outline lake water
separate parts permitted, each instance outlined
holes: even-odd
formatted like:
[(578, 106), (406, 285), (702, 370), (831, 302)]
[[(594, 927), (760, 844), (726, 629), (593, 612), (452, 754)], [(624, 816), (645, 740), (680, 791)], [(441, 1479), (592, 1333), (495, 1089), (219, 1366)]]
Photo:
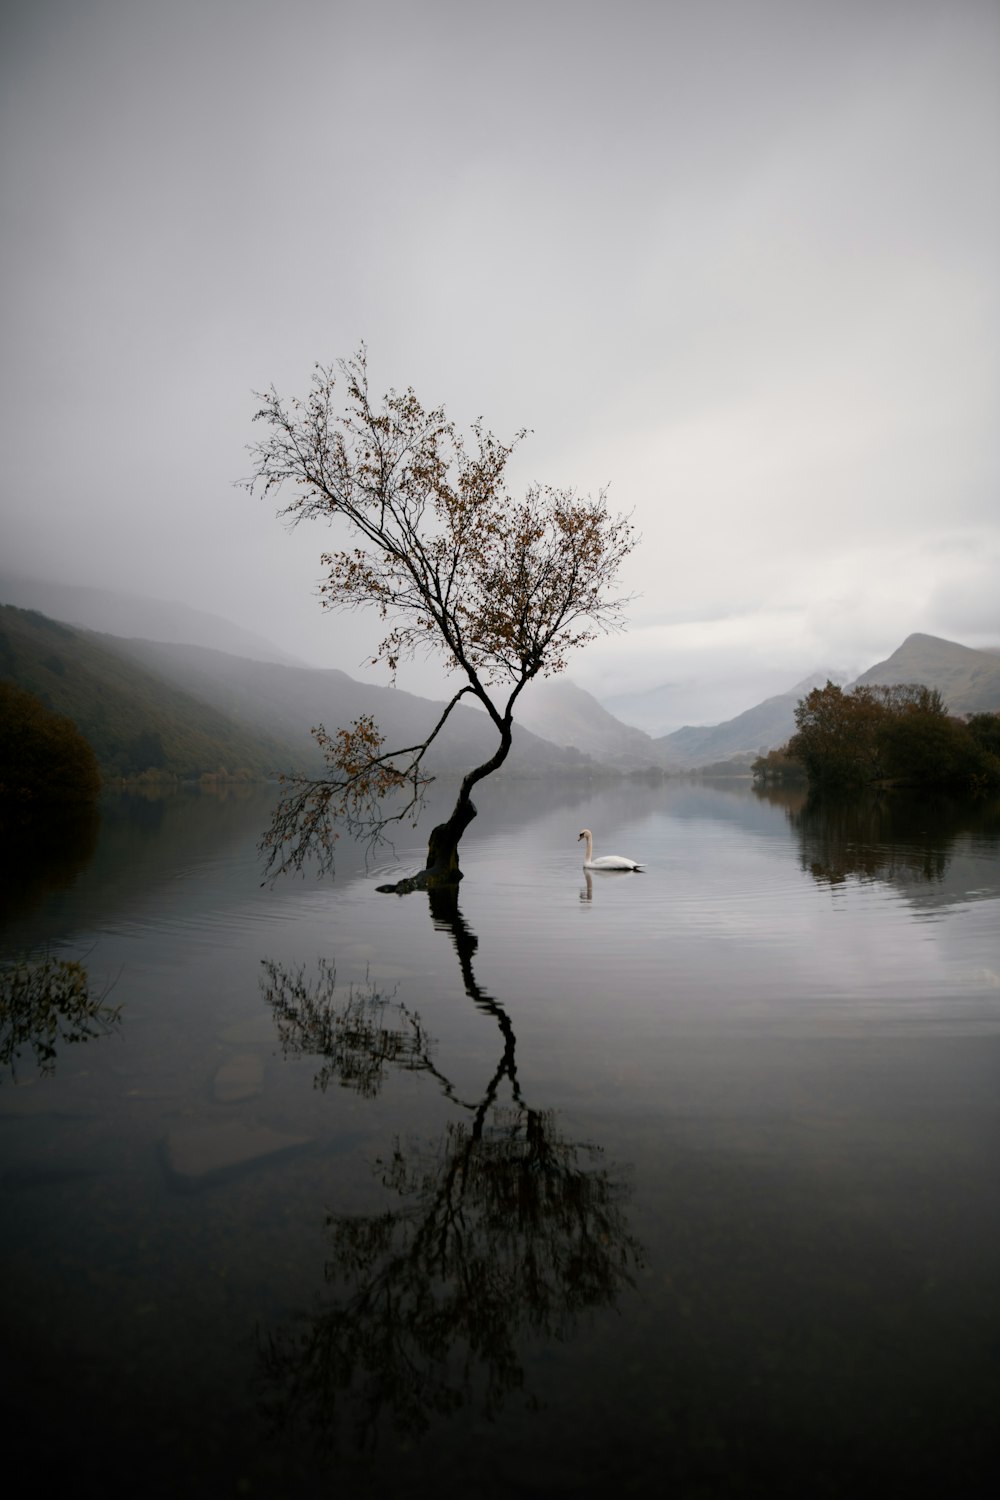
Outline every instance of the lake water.
[[(288, 878), (263, 888), (256, 848), (274, 793), (112, 800), (98, 828), (19, 854), (0, 939), (4, 956), (26, 950), (79, 960), (122, 1013), (103, 1036), (58, 1045), (49, 1074), (40, 1077), (27, 1048), (0, 1081), (0, 1239), (7, 1449), (74, 1495), (337, 1496), (802, 1496), (991, 1495), (1000, 1395), (1000, 828), (996, 809), (894, 804), (809, 810), (796, 794), (757, 797), (746, 784), (617, 783), (585, 789), (500, 781), (481, 789), (481, 815), (466, 835), (458, 900), (377, 893), (375, 887), (421, 867), (428, 821), (366, 872), (360, 850), (344, 844), (334, 883)], [(576, 834), (592, 827), (597, 850), (644, 860), (644, 874), (584, 876)]]

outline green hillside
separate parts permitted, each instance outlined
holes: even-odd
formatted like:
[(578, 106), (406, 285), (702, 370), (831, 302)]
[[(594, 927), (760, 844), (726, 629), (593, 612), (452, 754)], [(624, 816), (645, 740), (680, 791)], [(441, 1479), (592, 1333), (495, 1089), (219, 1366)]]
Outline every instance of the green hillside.
[(307, 737), (284, 738), (255, 732), (96, 641), (93, 637), (34, 611), (0, 605), (0, 678), (11, 680), (36, 695), (49, 709), (71, 718), (93, 747), (105, 777), (133, 776), (150, 770), (187, 779), (221, 771), (264, 776), (311, 761), (316, 753)]
[[(390, 748), (421, 743), (440, 718), (445, 703), (417, 696), (402, 689), (358, 681), (338, 669), (299, 668), (233, 656), (206, 648), (172, 643), (99, 637), (108, 649), (172, 684), (175, 688), (221, 710), (251, 732), (289, 739), (293, 734), (314, 755), (319, 756), (308, 731), (320, 722), (330, 729), (349, 724), (363, 714), (371, 714)], [(459, 704), (423, 763), (434, 775), (453, 770), (463, 771), (493, 755), (497, 742), (496, 730), (484, 712)], [(504, 772), (521, 776), (585, 773), (590, 761), (579, 753), (550, 743), (517, 723), (512, 754)]]

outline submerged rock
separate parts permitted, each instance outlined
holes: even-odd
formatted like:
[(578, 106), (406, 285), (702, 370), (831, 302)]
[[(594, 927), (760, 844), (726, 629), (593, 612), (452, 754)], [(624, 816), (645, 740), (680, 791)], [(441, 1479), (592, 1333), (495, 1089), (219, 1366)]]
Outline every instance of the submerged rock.
[(217, 1070), (214, 1080), (213, 1089), (215, 1099), (223, 1103), (233, 1103), (248, 1099), (260, 1093), (264, 1071), (263, 1059), (259, 1055), (250, 1053), (241, 1053), (232, 1057)]
[(162, 1158), (168, 1177), (178, 1186), (198, 1186), (310, 1144), (310, 1137), (282, 1133), (256, 1122), (231, 1121), (222, 1123), (184, 1126), (171, 1131), (162, 1144)]

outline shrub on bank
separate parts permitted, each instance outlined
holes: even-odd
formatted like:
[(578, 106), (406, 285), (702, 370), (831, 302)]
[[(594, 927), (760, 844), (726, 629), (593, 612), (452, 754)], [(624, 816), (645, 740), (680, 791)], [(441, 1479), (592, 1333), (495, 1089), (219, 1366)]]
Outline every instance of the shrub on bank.
[(0, 805), (21, 809), (40, 807), (57, 803), (86, 803), (96, 801), (102, 780), (94, 751), (72, 720), (52, 712), (34, 695), (10, 681), (0, 681)]

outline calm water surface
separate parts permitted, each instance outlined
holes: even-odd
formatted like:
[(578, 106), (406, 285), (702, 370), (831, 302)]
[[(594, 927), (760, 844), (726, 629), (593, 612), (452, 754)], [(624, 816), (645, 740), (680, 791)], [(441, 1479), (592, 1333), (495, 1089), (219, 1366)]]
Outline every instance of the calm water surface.
[[(486, 789), (465, 845), (458, 898), (379, 895), (375, 886), (421, 867), (424, 841), (411, 831), (373, 871), (345, 844), (334, 884), (290, 879), (262, 889), (256, 846), (273, 794), (121, 799), (105, 808), (100, 827), (21, 858), (9, 884), (0, 950), (80, 959), (122, 1013), (107, 1035), (61, 1046), (46, 1077), (25, 1048), (0, 1081), (0, 1239), (8, 1441), (78, 1495), (751, 1495), (992, 1494), (1000, 1389), (1000, 841), (996, 811), (931, 804), (809, 809), (795, 796), (760, 799), (742, 784), (617, 785), (587, 792), (510, 782)], [(576, 832), (593, 827), (597, 850), (645, 860), (645, 874), (584, 877)]]

